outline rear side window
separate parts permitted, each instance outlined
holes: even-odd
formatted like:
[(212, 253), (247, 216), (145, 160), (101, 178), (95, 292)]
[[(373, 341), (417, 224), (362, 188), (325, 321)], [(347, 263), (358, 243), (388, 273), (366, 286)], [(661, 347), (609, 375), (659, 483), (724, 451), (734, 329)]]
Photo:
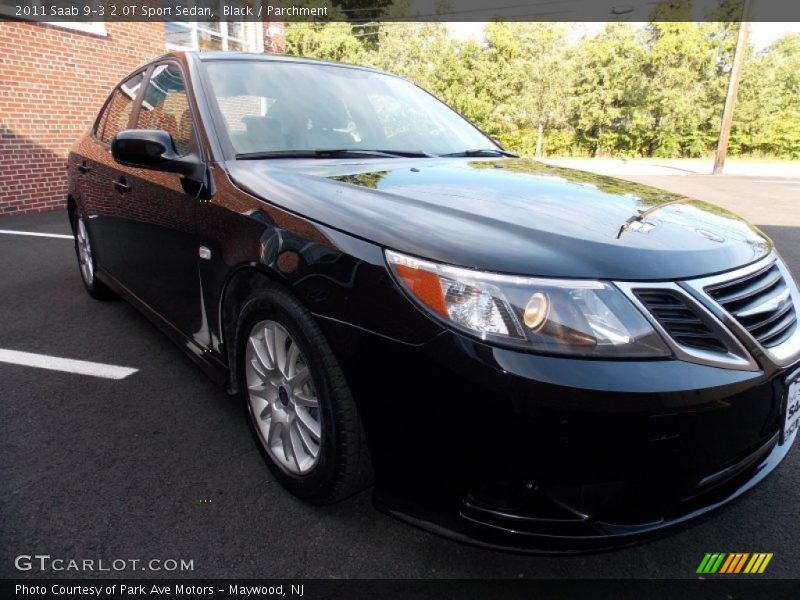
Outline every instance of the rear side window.
[(172, 137), (176, 152), (180, 155), (186, 155), (190, 152), (193, 127), (192, 118), (185, 83), (179, 68), (173, 64), (156, 66), (146, 87), (137, 121), (136, 128), (141, 129), (159, 129), (167, 131)]
[(139, 73), (122, 83), (114, 93), (99, 122), (96, 132), (101, 141), (110, 144), (116, 134), (127, 128), (136, 99), (144, 78), (144, 73)]

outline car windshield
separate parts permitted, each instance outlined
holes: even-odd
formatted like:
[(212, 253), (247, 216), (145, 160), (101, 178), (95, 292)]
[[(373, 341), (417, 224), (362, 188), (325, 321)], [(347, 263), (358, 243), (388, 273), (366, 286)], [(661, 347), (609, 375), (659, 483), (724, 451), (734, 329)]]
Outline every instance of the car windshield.
[(392, 76), (361, 69), (329, 65), (272, 61), (219, 60), (206, 62), (207, 74), (230, 140), (238, 158), (297, 156), (327, 157), (364, 152), (364, 156), (402, 156), (454, 154), (468, 152), (501, 152), (496, 144), (463, 118), (429, 94), (407, 81)]

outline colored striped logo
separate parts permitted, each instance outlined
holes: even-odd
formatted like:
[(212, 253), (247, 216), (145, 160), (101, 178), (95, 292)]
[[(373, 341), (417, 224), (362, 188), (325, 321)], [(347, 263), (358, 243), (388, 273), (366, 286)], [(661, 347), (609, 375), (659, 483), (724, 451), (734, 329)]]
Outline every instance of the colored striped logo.
[(696, 571), (699, 574), (759, 574), (764, 573), (773, 556), (773, 553), (706, 553)]

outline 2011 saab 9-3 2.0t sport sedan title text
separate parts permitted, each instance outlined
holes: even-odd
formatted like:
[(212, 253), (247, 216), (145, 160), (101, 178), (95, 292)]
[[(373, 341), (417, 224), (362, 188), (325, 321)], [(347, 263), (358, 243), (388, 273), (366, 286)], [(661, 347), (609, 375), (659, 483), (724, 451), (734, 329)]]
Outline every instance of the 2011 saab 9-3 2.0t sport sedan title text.
[(69, 210), (83, 282), (92, 297), (122, 296), (143, 311), (246, 407), (256, 442), (276, 478), (296, 496), (317, 504), (337, 501), (374, 483), (377, 506), (413, 523), (459, 539), (501, 548), (567, 550), (622, 544), (709, 511), (754, 486), (784, 458), (796, 435), (800, 398), (800, 296), (789, 272), (764, 234), (723, 209), (654, 189), (516, 157), (427, 93), (402, 79), (370, 69), (274, 56), (175, 53), (154, 60), (118, 84), (88, 132), (69, 153)]

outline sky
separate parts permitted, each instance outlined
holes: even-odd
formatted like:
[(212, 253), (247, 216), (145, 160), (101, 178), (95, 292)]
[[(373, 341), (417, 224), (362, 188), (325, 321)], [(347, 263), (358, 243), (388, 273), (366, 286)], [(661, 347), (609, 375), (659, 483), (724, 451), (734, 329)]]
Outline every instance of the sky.
[[(800, 33), (800, 22), (753, 22), (750, 26), (750, 40), (757, 52), (787, 33), (792, 32)], [(452, 36), (458, 39), (473, 39), (477, 41), (481, 41), (486, 22), (451, 22), (447, 24)], [(582, 31), (590, 35), (598, 32), (604, 28), (607, 23), (599, 22), (579, 23), (580, 27), (576, 30), (578, 34)], [(644, 26), (644, 23), (636, 23), (637, 26)]]

